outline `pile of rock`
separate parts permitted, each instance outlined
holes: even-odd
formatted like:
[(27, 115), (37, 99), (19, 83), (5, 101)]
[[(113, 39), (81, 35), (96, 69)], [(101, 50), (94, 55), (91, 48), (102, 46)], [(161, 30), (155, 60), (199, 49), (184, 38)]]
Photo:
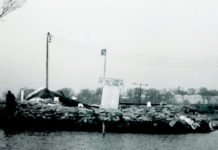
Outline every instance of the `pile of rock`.
[(90, 108), (68, 107), (63, 106), (57, 103), (49, 104), (37, 102), (19, 102), (16, 109), (15, 118), (19, 120), (56, 121), (66, 121), (65, 125), (69, 124), (73, 127), (82, 129), (84, 128), (92, 130), (99, 130), (101, 126), (102, 122), (104, 122), (106, 126), (106, 131), (123, 132), (182, 132), (208, 132), (212, 130), (212, 128), (210, 125), (210, 120), (206, 117), (202, 116), (196, 112), (194, 108), (186, 106), (178, 106), (170, 105), (160, 106), (148, 108), (144, 106), (124, 108), (120, 108), (119, 110), (107, 110), (99, 108)]

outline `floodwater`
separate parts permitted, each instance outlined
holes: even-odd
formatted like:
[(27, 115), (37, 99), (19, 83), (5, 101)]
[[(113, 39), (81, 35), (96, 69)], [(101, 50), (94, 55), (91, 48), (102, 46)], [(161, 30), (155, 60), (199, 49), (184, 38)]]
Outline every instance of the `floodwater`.
[(146, 150), (204, 150), (218, 150), (218, 131), (210, 132), (212, 133), (196, 134), (147, 134), (113, 133), (107, 133), (104, 138), (101, 133), (91, 132), (84, 132), (62, 131), (38, 131), (10, 132), (0, 129), (0, 150), (74, 150), (72, 149), (79, 150), (141, 150), (139, 149)]

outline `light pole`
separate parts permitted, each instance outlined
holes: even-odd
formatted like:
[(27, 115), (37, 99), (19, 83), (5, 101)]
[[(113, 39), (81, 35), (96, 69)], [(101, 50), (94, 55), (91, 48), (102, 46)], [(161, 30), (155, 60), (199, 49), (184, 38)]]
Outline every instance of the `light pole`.
[(49, 68), (49, 44), (51, 41), (51, 37), (52, 37), (50, 33), (48, 31), (47, 35), (46, 44), (46, 87), (48, 90), (48, 82)]
[(140, 105), (141, 97), (141, 87), (144, 86), (148, 86), (148, 84), (138, 83), (133, 82), (134, 85), (139, 85), (139, 103)]

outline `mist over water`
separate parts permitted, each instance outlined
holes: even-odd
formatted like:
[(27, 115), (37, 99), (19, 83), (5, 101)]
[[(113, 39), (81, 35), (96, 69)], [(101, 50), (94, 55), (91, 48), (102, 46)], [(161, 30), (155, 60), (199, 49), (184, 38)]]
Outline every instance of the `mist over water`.
[(37, 131), (11, 132), (0, 130), (0, 149), (3, 150), (66, 150), (70, 150), (74, 149), (79, 150), (87, 149), (92, 150), (118, 150), (133, 150), (141, 149), (152, 150), (173, 150), (177, 149), (184, 150), (213, 150), (217, 149), (218, 143), (218, 131), (202, 134), (154, 134), (131, 134), (127, 133), (123, 134), (113, 133), (107, 133), (105, 137), (103, 138), (101, 133), (91, 132), (84, 132), (62, 131)]

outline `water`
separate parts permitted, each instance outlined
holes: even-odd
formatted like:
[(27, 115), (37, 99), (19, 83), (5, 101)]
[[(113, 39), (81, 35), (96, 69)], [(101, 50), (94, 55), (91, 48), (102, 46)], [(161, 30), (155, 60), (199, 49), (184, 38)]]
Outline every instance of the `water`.
[(154, 150), (207, 150), (218, 150), (218, 131), (213, 132), (204, 134), (177, 134), (179, 135), (167, 134), (162, 135), (154, 134), (134, 134), (124, 133), (126, 134), (107, 133), (104, 139), (100, 133), (90, 132), (80, 132), (66, 131), (44, 132), (35, 132), (31, 131), (19, 132), (7, 132), (0, 129), (0, 150), (71, 150), (73, 149), (78, 150), (82, 149), (89, 150), (135, 150), (139, 149)]

